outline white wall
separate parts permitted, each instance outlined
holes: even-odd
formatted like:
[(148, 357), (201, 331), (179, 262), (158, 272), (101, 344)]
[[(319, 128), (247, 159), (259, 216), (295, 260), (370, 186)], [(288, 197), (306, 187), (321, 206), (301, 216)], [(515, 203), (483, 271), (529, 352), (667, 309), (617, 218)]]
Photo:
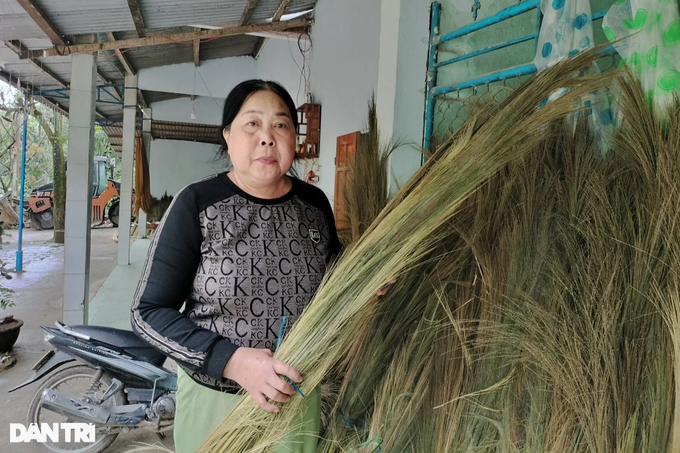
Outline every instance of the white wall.
[(333, 203), (335, 168), (334, 162), (337, 136), (365, 129), (368, 100), (372, 93), (377, 90), (380, 23), (380, 2), (375, 0), (318, 0), (315, 10), (315, 21), (311, 34), (313, 44), (310, 81), (310, 90), (314, 97), (314, 101), (322, 105), (321, 119), (320, 170), (320, 179), (318, 185), (327, 195)]
[[(320, 177), (318, 185), (333, 202), (336, 140), (338, 136), (365, 129), (368, 100), (373, 92), (378, 95), (381, 22), (397, 29), (390, 32), (399, 39), (392, 43), (396, 48), (388, 50), (396, 60), (392, 64), (392, 95), (377, 98), (378, 105), (388, 97), (390, 123), (380, 126), (388, 131), (393, 130), (398, 138), (420, 145), (422, 134), (430, 0), (382, 0), (401, 9), (396, 20), (381, 17), (381, 0), (318, 0), (311, 34), (312, 48), (308, 55), (308, 88), (315, 102), (322, 105), (320, 158), (314, 162), (307, 161), (298, 167), (302, 178), (306, 170), (313, 169)], [(218, 124), (221, 117), (220, 109), (228, 92), (238, 83), (250, 77), (277, 80), (287, 89), (298, 105), (305, 103), (304, 84), (300, 69), (303, 63), (296, 40), (268, 39), (256, 60), (249, 57), (230, 58), (202, 62), (194, 85), (195, 68), (192, 63), (142, 70), (138, 76), (141, 89), (198, 94), (195, 101), (196, 123)], [(155, 196), (167, 189), (169, 194), (196, 179), (216, 171), (210, 164), (215, 146), (182, 142), (181, 146), (169, 141), (155, 140), (151, 147), (151, 165), (152, 191)], [(190, 122), (191, 104), (188, 98), (152, 104), (154, 119)], [(396, 151), (392, 160), (393, 170), (402, 184), (420, 165), (420, 154), (406, 147)], [(169, 158), (175, 162), (162, 163), (161, 155)], [(180, 152), (188, 153), (190, 158), (179, 157)], [(166, 178), (165, 171), (174, 174)]]
[[(166, 101), (158, 102), (152, 104), (153, 111), (152, 115), (154, 120), (158, 120), (205, 124), (211, 124), (220, 125), (224, 98), (215, 98), (203, 96), (196, 96), (193, 104), (189, 98), (180, 98)], [(196, 115), (196, 119), (191, 119), (192, 106)]]
[(393, 121), (393, 134), (395, 139), (403, 141), (405, 145), (395, 150), (390, 161), (396, 180), (396, 185), (401, 187), (420, 166), (422, 141), (424, 130), (425, 96), (429, 33), (430, 11), (430, 0), (402, 0), (399, 24), (398, 50), (395, 110)]
[(174, 93), (180, 93), (189, 95), (194, 94), (201, 96), (211, 96), (225, 98), (229, 91), (241, 81), (255, 77), (255, 60), (250, 57), (234, 57), (217, 60), (202, 61), (200, 67), (196, 68), (193, 63), (184, 63), (139, 70), (138, 86), (143, 90), (149, 90)]
[[(143, 89), (190, 94), (197, 93), (193, 105), (189, 97), (153, 103), (153, 120), (159, 120), (206, 124), (220, 124), (224, 100), (232, 88), (242, 81), (253, 78), (274, 80), (280, 83), (295, 97), (298, 85), (302, 59), (297, 48), (297, 40), (269, 39), (262, 48), (259, 60), (248, 57), (235, 57), (202, 62), (200, 67), (196, 68), (193, 63), (180, 64), (142, 70), (139, 75), (139, 86)], [(223, 170), (223, 162), (215, 162), (216, 145), (181, 141), (155, 140), (151, 142), (150, 173), (152, 195), (159, 197), (166, 191), (171, 195), (192, 182)], [(191, 119), (192, 106), (196, 114), (196, 119)], [(197, 78), (194, 91), (194, 74)]]
[[(305, 102), (304, 84), (300, 69), (303, 65), (303, 59), (298, 48), (297, 36), (290, 38), (284, 38), (268, 39), (262, 48), (258, 57), (256, 67), (256, 73), (257, 77), (265, 80), (272, 80), (276, 81), (286, 88), (297, 107)], [(309, 45), (306, 41), (304, 45)]]
[(158, 198), (167, 191), (168, 195), (174, 195), (185, 186), (206, 176), (222, 171), (224, 166), (223, 162), (215, 160), (217, 149), (216, 145), (192, 142), (171, 140), (154, 140), (151, 147), (150, 166), (151, 194)]

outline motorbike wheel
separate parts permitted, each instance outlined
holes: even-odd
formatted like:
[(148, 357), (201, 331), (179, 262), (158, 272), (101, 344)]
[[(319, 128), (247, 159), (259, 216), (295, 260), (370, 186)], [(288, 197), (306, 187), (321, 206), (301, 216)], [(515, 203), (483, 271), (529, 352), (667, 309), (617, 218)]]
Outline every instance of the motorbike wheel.
[[(48, 388), (60, 391), (73, 398), (79, 400), (85, 396), (93, 397), (96, 393), (100, 398), (113, 380), (107, 374), (103, 374), (97, 383), (92, 382), (97, 370), (86, 365), (78, 365), (61, 370), (50, 377), (40, 386), (30, 404), (28, 414), (28, 423), (50, 423), (77, 423), (75, 419), (42, 408), (42, 392)], [(114, 441), (118, 433), (109, 433), (104, 426), (95, 424), (96, 433), (95, 442), (89, 443), (77, 442), (63, 442), (63, 433), (60, 433), (60, 442), (54, 443), (48, 438), (48, 442), (38, 444), (43, 451), (54, 453), (98, 453), (103, 451)], [(123, 392), (119, 391), (103, 403), (102, 407), (107, 407), (126, 404), (126, 399)]]

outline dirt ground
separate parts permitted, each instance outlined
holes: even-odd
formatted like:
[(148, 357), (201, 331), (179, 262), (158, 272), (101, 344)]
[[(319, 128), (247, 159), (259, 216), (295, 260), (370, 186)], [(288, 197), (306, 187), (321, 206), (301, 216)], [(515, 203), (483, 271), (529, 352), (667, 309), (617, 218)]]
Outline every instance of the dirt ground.
[[(11, 314), (25, 322), (11, 355), (17, 360), (15, 365), (0, 372), (0, 450), (9, 453), (31, 453), (40, 451), (35, 444), (9, 444), (9, 423), (26, 423), (28, 406), (38, 386), (38, 382), (9, 394), (7, 390), (25, 381), (31, 374), (31, 368), (50, 347), (44, 341), (40, 325), (53, 325), (56, 320), (61, 320), (63, 287), (63, 246), (52, 243), (53, 231), (39, 231), (27, 229), (23, 234), (22, 242), (23, 256), (23, 272), (10, 274), (14, 277), (1, 283), (15, 291), (12, 296), (15, 306), (0, 312), (0, 317)], [(96, 293), (117, 264), (117, 243), (112, 239), (118, 229), (112, 228), (92, 229), (91, 238), (90, 284), (90, 298)], [(137, 443), (152, 444), (159, 443), (159, 437), (147, 431), (140, 430), (120, 434), (105, 453), (121, 453), (140, 445)], [(18, 232), (14, 230), (6, 230), (2, 238), (3, 243), (0, 255), (7, 269), (15, 269)], [(172, 431), (160, 444), (173, 449)]]

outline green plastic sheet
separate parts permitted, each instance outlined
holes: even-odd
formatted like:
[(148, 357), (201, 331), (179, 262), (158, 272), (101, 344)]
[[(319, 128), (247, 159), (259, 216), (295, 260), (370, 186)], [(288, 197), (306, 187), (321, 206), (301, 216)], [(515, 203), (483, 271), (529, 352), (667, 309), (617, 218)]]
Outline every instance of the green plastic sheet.
[(646, 93), (648, 102), (658, 108), (664, 108), (672, 102), (673, 94), (680, 95), (680, 19), (677, 0), (618, 0), (610, 8), (603, 21), (603, 31), (622, 58), (622, 62), (628, 65), (639, 77)]

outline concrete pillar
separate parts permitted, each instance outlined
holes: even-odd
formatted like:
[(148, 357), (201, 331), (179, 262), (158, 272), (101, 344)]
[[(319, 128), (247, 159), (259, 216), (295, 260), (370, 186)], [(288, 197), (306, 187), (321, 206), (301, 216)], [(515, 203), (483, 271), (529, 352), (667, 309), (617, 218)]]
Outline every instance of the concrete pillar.
[[(144, 150), (146, 154), (147, 162), (150, 163), (151, 130), (152, 110), (151, 108), (142, 109), (142, 134), (144, 146)], [(146, 226), (147, 218), (147, 213), (140, 209), (138, 215), (137, 224), (138, 222), (137, 237), (140, 238), (147, 238), (147, 232)]]
[(394, 139), (405, 144), (393, 152), (390, 157), (390, 166), (395, 178), (389, 178), (390, 190), (393, 193), (410, 178), (420, 165), (421, 159), (419, 151), (423, 136), (427, 61), (428, 51), (430, 1), (381, 0), (380, 48), (377, 97), (377, 112), (382, 141)]
[(384, 138), (391, 137), (394, 132), (394, 121), (396, 97), (399, 32), (401, 6), (402, 0), (381, 0), (381, 8), (379, 70), (376, 98), (376, 105), (378, 121), (381, 134)]
[(63, 312), (63, 321), (67, 324), (88, 324), (90, 237), (92, 194), (92, 174), (94, 150), (94, 122), (96, 79), (96, 70), (95, 57), (90, 54), (73, 54), (72, 59), (72, 71), (70, 91), (69, 126), (69, 144), (66, 192), (65, 237)]
[(130, 265), (130, 248), (131, 210), (133, 179), (134, 157), (135, 138), (137, 103), (137, 75), (129, 75), (125, 77), (125, 87), (123, 119), (122, 159), (121, 180), (120, 209), (120, 215), (118, 231), (119, 240), (118, 245), (118, 265)]

